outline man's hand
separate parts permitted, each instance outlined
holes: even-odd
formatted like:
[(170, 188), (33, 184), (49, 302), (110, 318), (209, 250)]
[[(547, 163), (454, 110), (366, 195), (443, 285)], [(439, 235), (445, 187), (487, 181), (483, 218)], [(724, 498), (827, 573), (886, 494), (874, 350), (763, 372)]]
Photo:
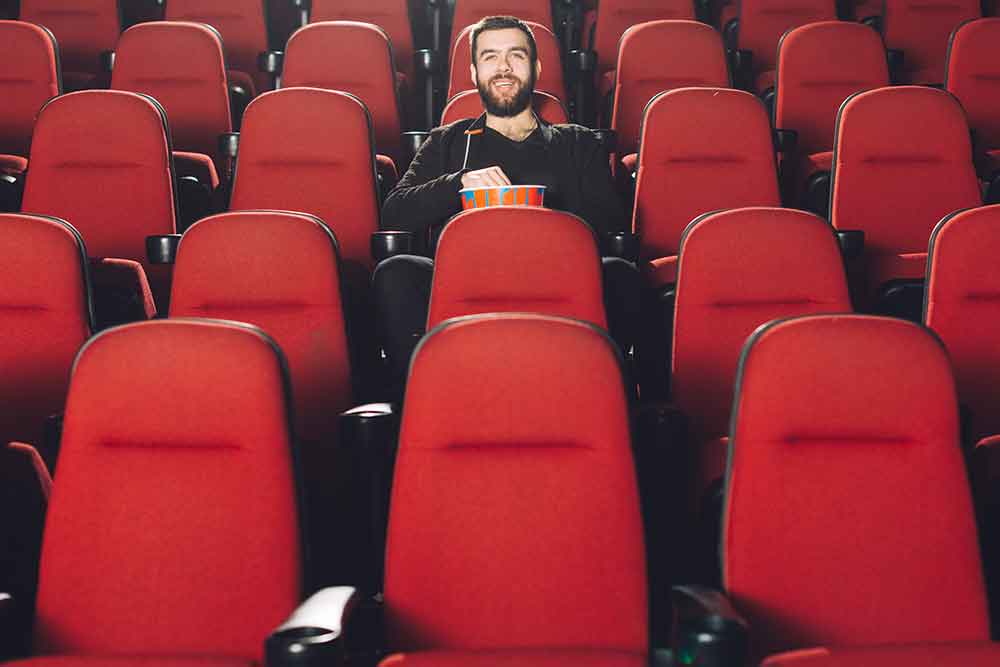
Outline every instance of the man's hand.
[(464, 188), (468, 188), (492, 186), (508, 186), (512, 184), (509, 179), (499, 166), (492, 166), (486, 168), (465, 173), (461, 178), (461, 183)]

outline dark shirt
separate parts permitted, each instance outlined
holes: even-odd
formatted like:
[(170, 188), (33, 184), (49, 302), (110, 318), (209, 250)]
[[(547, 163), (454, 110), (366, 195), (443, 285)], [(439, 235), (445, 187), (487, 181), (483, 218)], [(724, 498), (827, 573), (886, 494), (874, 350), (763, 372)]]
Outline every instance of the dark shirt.
[(483, 116), (478, 119), (466, 119), (434, 129), (395, 188), (387, 196), (382, 209), (382, 228), (424, 233), (427, 229), (440, 226), (461, 210), (460, 196), (461, 178), (465, 172), (498, 165), (515, 185), (539, 184), (547, 186), (543, 201), (547, 208), (564, 210), (582, 218), (600, 235), (626, 229), (627, 220), (624, 208), (611, 178), (607, 153), (592, 130), (578, 125), (549, 125), (540, 120), (537, 128), (523, 141), (516, 142), (489, 128), (479, 134), (467, 135), (465, 131), (475, 122), (477, 128), (484, 127)]

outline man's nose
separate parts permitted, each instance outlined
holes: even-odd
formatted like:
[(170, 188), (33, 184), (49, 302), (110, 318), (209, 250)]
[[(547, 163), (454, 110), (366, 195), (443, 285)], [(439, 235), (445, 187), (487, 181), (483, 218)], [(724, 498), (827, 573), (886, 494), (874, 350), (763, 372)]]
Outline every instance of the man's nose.
[(500, 63), (498, 69), (502, 71), (508, 72), (512, 70), (508, 57), (504, 57), (500, 59)]

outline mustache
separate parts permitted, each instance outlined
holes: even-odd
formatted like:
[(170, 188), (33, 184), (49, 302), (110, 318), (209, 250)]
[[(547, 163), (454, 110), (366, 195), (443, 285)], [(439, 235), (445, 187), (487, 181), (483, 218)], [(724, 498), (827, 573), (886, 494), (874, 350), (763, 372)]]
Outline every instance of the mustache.
[(487, 82), (491, 84), (500, 81), (508, 81), (514, 83), (522, 84), (523, 86), (523, 81), (516, 77), (505, 75), (496, 75)]

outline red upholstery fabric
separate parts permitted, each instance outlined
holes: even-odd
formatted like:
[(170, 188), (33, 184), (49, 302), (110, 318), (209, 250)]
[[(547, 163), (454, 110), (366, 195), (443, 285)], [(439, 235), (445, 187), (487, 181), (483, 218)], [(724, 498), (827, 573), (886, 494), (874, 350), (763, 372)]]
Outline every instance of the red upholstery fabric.
[(540, 650), (521, 650), (517, 651), (428, 651), (390, 656), (380, 663), (381, 667), (641, 667), (647, 664), (647, 658), (640, 653), (632, 653), (620, 651)]
[(1000, 373), (1000, 352), (996, 344), (1000, 321), (997, 316), (995, 299), (1000, 292), (1000, 276), (996, 268), (995, 253), (1000, 247), (1000, 206), (995, 205), (961, 212), (942, 221), (931, 236), (925, 323), (941, 337), (951, 358), (961, 403), (971, 409), (972, 417), (968, 435), (975, 440), (1000, 433), (1000, 415), (996, 409), (996, 388)]
[[(694, 3), (690, 0), (603, 0), (599, 6), (596, 21), (593, 46), (597, 53), (597, 64), (596, 73), (599, 79), (606, 73), (616, 71), (618, 58), (621, 52), (621, 39), (626, 30), (633, 26), (647, 22), (673, 19), (678, 20), (695, 19)], [(669, 60), (673, 57), (672, 44), (663, 41), (661, 47), (671, 47), (671, 53), (658, 56), (657, 60)], [(728, 84), (728, 77), (721, 83), (698, 83), (692, 82), (679, 84), (688, 86), (703, 85), (717, 85), (724, 86)], [(705, 68), (713, 67), (711, 61)], [(686, 62), (692, 63), (693, 59)]]
[(243, 119), (241, 143), (231, 203), (231, 210), (268, 209), (301, 211), (317, 216), (332, 229), (340, 244), (341, 256), (345, 261), (371, 268), (370, 235), (378, 229), (378, 211), (370, 120), (363, 104), (348, 93), (308, 88), (287, 88), (260, 96), (248, 106)]
[(311, 7), (310, 22), (331, 21), (360, 21), (377, 25), (389, 36), (394, 56), (395, 69), (411, 81), (414, 76), (414, 44), (406, 0), (313, 0)]
[(982, 17), (980, 0), (932, 0), (916, 3), (905, 0), (885, 0), (882, 21), (882, 32), (885, 48), (903, 51), (901, 83), (924, 84), (940, 84), (944, 81), (949, 37), (962, 22)]
[(353, 405), (336, 242), (329, 230), (313, 216), (295, 213), (246, 211), (220, 214), (199, 221), (186, 232), (177, 257), (170, 309), (170, 317), (209, 317), (254, 323), (274, 338), (287, 357), (293, 388), (297, 434), (310, 441), (335, 442), (338, 414)]
[(388, 192), (397, 183), (399, 178), (397, 169), (395, 163), (391, 157), (384, 155), (376, 154), (375, 159), (377, 171), (382, 180), (381, 186), (384, 192)]
[(831, 222), (836, 229), (859, 229), (865, 232), (865, 252), (859, 263), (859, 281), (868, 295), (889, 278), (922, 278), (924, 273), (923, 257), (932, 229), (942, 217), (956, 210), (981, 205), (981, 196), (973, 164), (968, 128), (960, 105), (946, 92), (925, 87), (900, 86), (859, 93), (845, 102), (838, 115), (831, 203)]
[[(446, 125), (464, 118), (477, 118), (485, 112), (478, 90), (467, 90), (451, 98), (442, 112), (441, 125)], [(536, 114), (548, 123), (555, 124), (569, 123), (568, 115), (560, 100), (547, 93), (535, 91), (532, 98), (532, 105)]]
[(390, 644), (398, 650), (594, 651), (594, 660), (606, 660), (611, 651), (643, 656), (647, 649), (647, 586), (643, 541), (625, 395), (617, 356), (604, 333), (585, 323), (539, 315), (505, 314), (454, 320), (426, 337), (413, 356), (407, 388), (392, 493), (386, 560), (385, 597)]
[(61, 221), (30, 215), (0, 214), (0, 253), (5, 259), (0, 265), (0, 330), (4, 331), (4, 344), (0, 350), (0, 403), (5, 406), (0, 412), (0, 444), (15, 440), (37, 444), (41, 441), (44, 418), (62, 412), (67, 389), (69, 370), (76, 352), (91, 333), (89, 298), (84, 281), (84, 249), (73, 229)]
[(593, 231), (580, 219), (568, 213), (536, 207), (494, 207), (468, 211), (457, 215), (445, 228), (438, 243), (427, 325), (428, 332), (447, 318), (489, 312), (538, 312), (583, 320), (607, 329), (599, 253)]
[(775, 106), (775, 124), (778, 128), (795, 131), (799, 137), (797, 146), (800, 156), (832, 150), (837, 111), (844, 100), (855, 92), (889, 85), (889, 79), (884, 48), (877, 32), (864, 24), (842, 21), (827, 21), (798, 27), (785, 34), (778, 44), (777, 79)]
[(116, 258), (95, 258), (89, 262), (89, 272), (92, 286), (99, 299), (102, 292), (108, 289), (115, 289), (122, 290), (127, 295), (127, 300), (134, 303), (139, 316), (135, 319), (150, 319), (156, 316), (157, 312), (155, 301), (150, 284), (141, 264), (135, 261)]
[(799, 26), (822, 21), (833, 21), (837, 19), (835, 0), (739, 0), (739, 27), (737, 35), (737, 48), (752, 52), (752, 73), (757, 92), (762, 92), (773, 83), (779, 40), (786, 31)]
[(643, 111), (650, 100), (660, 92), (681, 87), (729, 87), (729, 76), (725, 53), (719, 34), (709, 26), (695, 21), (661, 20), (633, 26), (623, 33), (618, 49), (616, 85), (611, 123), (611, 128), (617, 131), (617, 149), (620, 154), (637, 152)]
[(671, 399), (690, 418), (690, 438), (704, 460), (702, 481), (709, 482), (722, 476), (725, 459), (712, 455), (708, 443), (727, 435), (737, 366), (744, 341), (759, 326), (773, 319), (820, 313), (852, 311), (839, 247), (825, 220), (807, 212), (777, 208), (746, 208), (725, 211), (705, 217), (689, 226), (682, 242), (676, 292), (671, 379)]
[(136, 655), (122, 656), (102, 655), (98, 656), (76, 655), (42, 656), (7, 662), (11, 667), (202, 667), (253, 667), (255, 663), (249, 659), (222, 657), (185, 656), (171, 656), (155, 657)]
[(207, 24), (215, 28), (221, 35), (229, 67), (251, 77), (256, 92), (266, 91), (272, 87), (270, 76), (259, 71), (257, 64), (258, 55), (268, 49), (268, 39), (263, 0), (171, 0), (166, 4), (165, 19), (169, 21), (184, 21)]
[(219, 175), (212, 158), (205, 154), (180, 151), (172, 151), (176, 177), (194, 176), (202, 183), (213, 189), (219, 186)]
[(750, 622), (754, 652), (758, 657), (780, 650), (819, 646), (856, 646), (934, 641), (988, 641), (989, 626), (975, 523), (964, 463), (958, 440), (958, 409), (948, 357), (940, 343), (917, 325), (899, 319), (846, 315), (829, 315), (785, 321), (758, 331), (742, 356), (734, 409), (723, 526), (723, 583), (737, 607)]
[(114, 51), (121, 30), (118, 0), (21, 0), (20, 20), (46, 27), (55, 37), (58, 48), (62, 73), (67, 90), (75, 90), (96, 85), (108, 85), (101, 70), (101, 52)]
[(283, 363), (273, 342), (252, 326), (214, 321), (160, 320), (110, 329), (92, 339), (79, 355), (72, 375), (60, 452), (59, 472), (47, 516), (35, 627), (37, 648), (40, 654), (148, 656), (155, 665), (185, 664), (194, 656), (220, 656), (222, 665), (262, 659), (262, 638), (288, 615), (300, 596), (301, 560), (293, 457)]
[(942, 665), (960, 665), (971, 667), (992, 667), (1000, 662), (1000, 645), (987, 642), (927, 644), (862, 648), (805, 649), (770, 657), (764, 662), (763, 667), (938, 667)]
[[(0, 96), (4, 101), (4, 110), (0, 118), (0, 154), (7, 153), (2, 158), (26, 157), (29, 151), (35, 118), (44, 103), (61, 92), (58, 62), (58, 47), (52, 34), (39, 26), (17, 21), (0, 21), (0, 41), (8, 53), (18, 55), (4, 60), (0, 70)], [(8, 158), (0, 161), (0, 170), (22, 172), (27, 165), (15, 170)]]
[[(139, 24), (125, 31), (119, 42), (111, 84), (114, 89), (148, 94), (157, 100), (167, 113), (173, 146), (180, 151), (217, 156), (218, 135), (232, 131), (225, 59), (221, 40), (217, 31), (203, 24), (158, 21)], [(214, 169), (221, 172), (223, 166), (220, 157)], [(213, 187), (219, 182), (215, 175)]]
[(0, 173), (16, 176), (21, 174), (27, 169), (28, 161), (26, 158), (16, 155), (0, 154)]
[(957, 97), (965, 110), (969, 124), (975, 135), (977, 155), (981, 173), (986, 177), (995, 170), (998, 162), (993, 154), (1000, 146), (1000, 87), (996, 86), (1000, 78), (1000, 68), (995, 59), (995, 46), (1000, 38), (1000, 19), (990, 18), (966, 23), (956, 30), (950, 40), (945, 78), (946, 89)]
[(666, 285), (676, 283), (678, 256), (675, 255), (658, 258), (649, 261), (643, 268), (647, 281), (653, 285)]
[(387, 34), (375, 25), (348, 21), (312, 23), (296, 31), (288, 41), (282, 78), (282, 87), (309, 87), (343, 91), (356, 96), (368, 109), (374, 127), (376, 151), (391, 156), (396, 164), (402, 164), (400, 136), (401, 124), (391, 47)]
[(449, 53), (454, 53), (454, 47), (460, 31), (466, 27), (474, 24), (486, 16), (499, 15), (507, 15), (514, 16), (522, 20), (540, 24), (552, 31), (554, 25), (550, 4), (534, 0), (455, 0), (452, 21), (452, 35), (450, 42)]
[(169, 272), (162, 267), (151, 267), (146, 260), (145, 237), (175, 233), (175, 203), (166, 120), (161, 108), (149, 98), (135, 93), (116, 91), (84, 91), (57, 97), (43, 109), (36, 123), (31, 152), (31, 168), (25, 183), (22, 211), (56, 216), (69, 222), (82, 234), (90, 256), (129, 259), (142, 263), (158, 301), (169, 289)]
[[(536, 43), (539, 61), (543, 67), (534, 90), (548, 93), (561, 100), (568, 99), (563, 74), (560, 45), (552, 30), (539, 23), (530, 21), (528, 25), (532, 30)], [(470, 75), (471, 53), (470, 39), (473, 25), (466, 25), (453, 42), (451, 54), (448, 93), (449, 100), (461, 92), (475, 87)]]
[(745, 206), (780, 206), (771, 130), (766, 111), (758, 98), (746, 92), (715, 88), (683, 88), (658, 95), (647, 107), (644, 115), (632, 229), (642, 237), (641, 258), (646, 261), (676, 254), (683, 229), (697, 216), (710, 211)]

